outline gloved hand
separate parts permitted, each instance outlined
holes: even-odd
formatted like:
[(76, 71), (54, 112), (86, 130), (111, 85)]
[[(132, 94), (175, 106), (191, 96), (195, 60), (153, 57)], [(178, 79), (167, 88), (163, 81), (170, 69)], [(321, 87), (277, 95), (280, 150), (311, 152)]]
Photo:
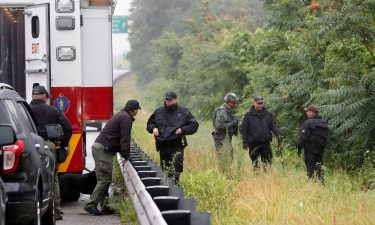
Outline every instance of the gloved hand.
[(234, 121), (233, 119), (230, 123), (230, 127), (238, 127), (238, 122), (236, 118)]
[(243, 144), (243, 149), (244, 151), (248, 151), (248, 147), (244, 142)]
[(300, 148), (298, 148), (297, 153), (298, 157), (301, 157), (302, 153), (302, 149)]

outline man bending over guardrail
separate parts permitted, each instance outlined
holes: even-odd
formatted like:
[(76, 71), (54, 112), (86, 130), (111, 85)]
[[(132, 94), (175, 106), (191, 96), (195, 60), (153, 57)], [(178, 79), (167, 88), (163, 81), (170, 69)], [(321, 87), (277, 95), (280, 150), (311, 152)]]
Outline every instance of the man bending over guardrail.
[[(84, 206), (84, 210), (93, 215), (111, 214), (115, 211), (108, 206), (108, 202), (105, 198), (112, 180), (113, 157), (118, 151), (125, 160), (128, 160), (130, 156), (130, 148), (132, 124), (134, 120), (134, 117), (141, 108), (139, 102), (136, 100), (129, 100), (123, 109), (114, 115), (106, 124), (92, 146), (92, 153), (94, 158), (97, 183), (88, 203)], [(101, 202), (102, 210), (98, 211), (97, 205)]]

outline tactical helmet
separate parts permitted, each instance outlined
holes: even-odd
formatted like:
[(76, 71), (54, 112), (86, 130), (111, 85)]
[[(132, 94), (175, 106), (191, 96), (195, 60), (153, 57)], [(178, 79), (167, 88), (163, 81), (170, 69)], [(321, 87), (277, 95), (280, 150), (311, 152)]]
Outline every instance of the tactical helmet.
[(234, 93), (227, 93), (224, 98), (224, 102), (233, 101), (235, 103), (237, 103), (239, 101), (239, 97)]

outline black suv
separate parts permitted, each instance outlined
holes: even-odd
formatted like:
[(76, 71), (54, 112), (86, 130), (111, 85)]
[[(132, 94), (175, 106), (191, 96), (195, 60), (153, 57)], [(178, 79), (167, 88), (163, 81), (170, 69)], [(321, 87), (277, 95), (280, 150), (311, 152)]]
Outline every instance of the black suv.
[(5, 205), (6, 207), (7, 196), (5, 192), (3, 183), (1, 177), (0, 178), (0, 225), (5, 225), (5, 214), (6, 210)]
[[(12, 127), (8, 125), (1, 125), (0, 123), (0, 174), (1, 176), (3, 158), (2, 157), (2, 153), (1, 148), (2, 146), (7, 145), (14, 144), (16, 141), (16, 139), (14, 131)], [(4, 188), (4, 184), (0, 176), (0, 225), (5, 225), (5, 219), (7, 196)]]
[(1, 175), (8, 198), (6, 209), (6, 224), (28, 224), (37, 225), (41, 224), (46, 225), (55, 224), (54, 215), (54, 200), (53, 196), (54, 172), (55, 166), (54, 157), (52, 153), (45, 144), (45, 142), (38, 134), (37, 128), (34, 121), (31, 109), (25, 100), (16, 92), (8, 89), (12, 88), (0, 82), (0, 124), (10, 125), (14, 130), (16, 137), (15, 143), (2, 146), (1, 149), (3, 158), (2, 163)]

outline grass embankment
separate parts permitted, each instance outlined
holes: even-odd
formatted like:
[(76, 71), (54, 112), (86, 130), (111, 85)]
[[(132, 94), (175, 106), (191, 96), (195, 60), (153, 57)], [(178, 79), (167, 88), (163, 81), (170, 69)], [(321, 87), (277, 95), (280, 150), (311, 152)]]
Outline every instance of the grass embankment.
[[(241, 150), (239, 140), (234, 138), (235, 157), (233, 161), (227, 160), (219, 160), (215, 152), (211, 135), (212, 126), (210, 122), (200, 122), (199, 130), (197, 134), (188, 137), (189, 145), (185, 151), (184, 172), (181, 178), (182, 185), (185, 191), (185, 196), (194, 197), (197, 201), (197, 207), (199, 211), (210, 211), (212, 224), (226, 225), (231, 224), (294, 224), (298, 225), (302, 224), (343, 225), (375, 224), (375, 191), (364, 191), (361, 187), (361, 177), (352, 177), (341, 171), (326, 171), (326, 186), (322, 185), (318, 182), (308, 182), (305, 178), (305, 170), (303, 162), (292, 152), (285, 151), (283, 166), (280, 158), (274, 158), (274, 163), (271, 170), (265, 173), (254, 174), (251, 165), (247, 152)], [(133, 136), (137, 142), (155, 161), (159, 160), (152, 135), (148, 134), (145, 129), (147, 120), (152, 111), (148, 111), (146, 103), (138, 94), (138, 90), (134, 89), (135, 77), (129, 77), (120, 81), (115, 88), (115, 94), (116, 104), (123, 106), (126, 99), (133, 98), (139, 98), (142, 108), (133, 125)]]

